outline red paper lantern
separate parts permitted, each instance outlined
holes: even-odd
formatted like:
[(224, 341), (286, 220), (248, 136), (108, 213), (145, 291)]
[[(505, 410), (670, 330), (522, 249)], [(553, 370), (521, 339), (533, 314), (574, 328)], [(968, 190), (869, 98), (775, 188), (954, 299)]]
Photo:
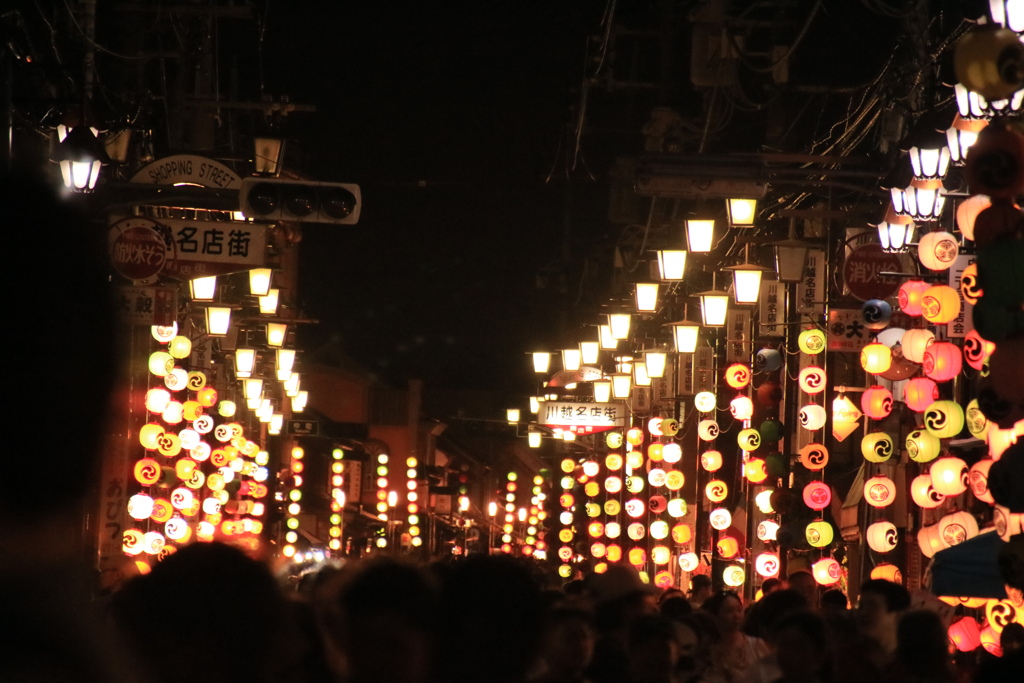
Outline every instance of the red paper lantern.
[(931, 286), (927, 283), (920, 280), (910, 280), (905, 282), (900, 286), (898, 294), (898, 303), (901, 310), (908, 315), (913, 316), (917, 316), (921, 315), (921, 300), (925, 291)]
[(891, 413), (893, 404), (893, 398), (890, 391), (879, 385), (875, 385), (866, 390), (862, 395), (861, 400), (861, 407), (864, 414), (873, 419), (883, 419)]
[(938, 382), (949, 381), (958, 375), (962, 368), (962, 354), (957, 346), (949, 342), (934, 342), (925, 350), (922, 366), (926, 376)]
[(981, 645), (981, 631), (976, 620), (970, 617), (965, 616), (950, 626), (948, 630), (949, 637), (960, 652), (969, 652), (975, 649)]
[(828, 507), (831, 501), (832, 495), (829, 486), (819, 481), (813, 481), (806, 485), (803, 490), (803, 501), (811, 510), (822, 510)]
[(964, 359), (970, 367), (976, 370), (981, 370), (985, 361), (992, 353), (995, 349), (996, 345), (992, 342), (984, 339), (976, 330), (972, 329), (965, 335), (963, 349), (963, 353)]
[(905, 386), (904, 395), (904, 401), (908, 408), (915, 412), (922, 412), (930, 405), (939, 398), (939, 392), (936, 382), (931, 379), (919, 377), (909, 380)]

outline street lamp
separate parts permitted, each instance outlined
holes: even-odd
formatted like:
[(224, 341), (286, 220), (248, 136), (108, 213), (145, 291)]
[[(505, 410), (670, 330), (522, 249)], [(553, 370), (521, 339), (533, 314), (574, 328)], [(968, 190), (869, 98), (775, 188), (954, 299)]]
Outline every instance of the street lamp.
[(279, 289), (271, 288), (265, 296), (258, 297), (260, 312), (263, 315), (276, 315), (279, 301)]
[(662, 378), (665, 374), (667, 362), (667, 352), (662, 349), (655, 348), (649, 349), (643, 351), (647, 374), (651, 378)]
[(96, 130), (84, 125), (79, 125), (70, 129), (59, 143), (56, 154), (56, 160), (60, 166), (65, 187), (74, 192), (90, 192), (94, 190), (103, 164), (110, 161), (97, 136)]
[(227, 335), (230, 327), (231, 317), (231, 308), (220, 306), (210, 306), (205, 309), (206, 319), (207, 334), (216, 337), (222, 337)]
[(254, 168), (256, 173), (261, 175), (276, 176), (280, 174), (284, 152), (285, 142), (281, 137), (267, 135), (265, 136), (255, 136), (253, 140), (254, 144)]
[(238, 379), (250, 378), (254, 369), (256, 349), (241, 347), (235, 350), (235, 374)]
[(880, 242), (884, 251), (889, 252), (902, 252), (909, 242), (913, 242), (915, 231), (915, 226), (912, 221), (904, 222), (895, 222), (881, 221), (877, 226)]
[(540, 374), (548, 372), (550, 367), (551, 355), (549, 352), (537, 351), (532, 353), (533, 364), (535, 372)]
[(278, 348), (283, 347), (287, 333), (288, 324), (284, 323), (275, 323), (267, 322), (266, 328), (267, 345), (272, 348)]
[(561, 351), (562, 358), (563, 370), (573, 372), (577, 371), (580, 369), (582, 361), (582, 351), (578, 348), (568, 348)]
[(254, 296), (261, 297), (269, 294), (272, 275), (272, 269), (268, 268), (259, 268), (249, 270), (250, 293)]
[(757, 200), (748, 198), (729, 198), (727, 201), (727, 207), (730, 226), (747, 228), (754, 225), (756, 214)]
[(686, 320), (669, 324), (673, 330), (673, 337), (676, 353), (692, 353), (695, 351), (698, 341), (700, 326), (699, 324)]
[(776, 269), (779, 281), (785, 283), (797, 283), (802, 281), (804, 277), (804, 269), (808, 253), (813, 244), (795, 238), (792, 234), (788, 239), (769, 243), (775, 250)]
[(599, 362), (600, 346), (600, 342), (596, 341), (584, 341), (579, 343), (581, 356), (581, 364), (586, 365), (593, 365)]
[(207, 276), (193, 279), (189, 281), (190, 294), (193, 301), (202, 302), (209, 302), (214, 300), (216, 291), (217, 276)]
[(656, 252), (659, 271), (660, 279), (668, 281), (676, 281), (683, 280), (687, 254), (688, 252), (684, 250), (659, 250)]
[(639, 313), (656, 312), (658, 303), (659, 282), (637, 282), (635, 285), (635, 292), (636, 308)]
[(698, 295), (700, 299), (703, 324), (710, 327), (720, 327), (725, 325), (726, 321), (729, 297), (727, 292), (715, 290), (702, 292)]
[(686, 232), (689, 251), (697, 253), (705, 253), (711, 251), (714, 235), (714, 219), (690, 219), (686, 221)]
[(617, 340), (623, 340), (628, 338), (631, 325), (632, 316), (628, 313), (612, 313), (608, 315), (609, 326), (611, 338)]

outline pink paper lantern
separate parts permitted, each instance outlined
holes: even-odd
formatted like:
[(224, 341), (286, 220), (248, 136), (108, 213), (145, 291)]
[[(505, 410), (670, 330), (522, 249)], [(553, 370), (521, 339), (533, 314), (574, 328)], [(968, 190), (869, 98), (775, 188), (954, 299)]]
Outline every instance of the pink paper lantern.
[(958, 375), (962, 368), (962, 355), (959, 349), (954, 343), (944, 342), (933, 342), (925, 351), (922, 366), (926, 376), (938, 382), (949, 381)]
[(936, 382), (931, 379), (918, 377), (908, 381), (904, 390), (904, 402), (913, 412), (922, 412), (930, 405), (939, 398), (939, 392)]

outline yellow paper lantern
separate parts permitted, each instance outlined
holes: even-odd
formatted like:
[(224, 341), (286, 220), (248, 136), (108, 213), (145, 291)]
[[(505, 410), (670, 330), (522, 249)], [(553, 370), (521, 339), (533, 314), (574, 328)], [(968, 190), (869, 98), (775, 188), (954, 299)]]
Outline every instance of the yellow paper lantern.
[(723, 461), (722, 454), (716, 450), (708, 450), (701, 454), (700, 459), (701, 465), (703, 469), (709, 472), (713, 472), (717, 471), (722, 467)]
[(160, 439), (164, 434), (165, 430), (161, 425), (153, 423), (148, 423), (140, 428), (139, 437), (140, 444), (147, 450), (154, 450), (158, 447)]
[(158, 377), (164, 377), (174, 369), (174, 358), (168, 353), (164, 351), (158, 351), (153, 353), (149, 356), (148, 363), (148, 368), (150, 373)]
[(861, 442), (861, 449), (863, 457), (870, 462), (877, 463), (881, 463), (890, 459), (894, 452), (895, 448), (892, 439), (887, 433), (881, 432), (873, 432), (864, 436)]
[(898, 584), (902, 584), (902, 573), (896, 565), (888, 564), (880, 564), (873, 568), (870, 573), (870, 578), (886, 580)]
[(972, 515), (965, 511), (959, 511), (945, 516), (940, 519), (938, 526), (940, 535), (944, 544), (948, 547), (957, 545), (977, 535), (979, 531), (978, 523)]
[(821, 548), (830, 545), (834, 539), (834, 530), (831, 524), (822, 520), (809, 523), (805, 529), (805, 536), (807, 541), (812, 547)]
[(768, 474), (765, 460), (758, 458), (750, 458), (744, 465), (744, 475), (748, 481), (755, 484), (759, 484), (763, 482), (768, 478)]
[(698, 425), (698, 437), (704, 441), (712, 441), (719, 435), (719, 426), (715, 420), (707, 419), (699, 421)]
[(961, 308), (961, 300), (957, 291), (946, 285), (937, 285), (926, 290), (922, 298), (922, 316), (931, 323), (935, 325), (943, 325), (951, 322), (959, 316)]
[(717, 549), (720, 556), (725, 559), (731, 559), (736, 557), (739, 552), (739, 544), (737, 540), (729, 536), (722, 536), (717, 543)]
[(705, 487), (705, 494), (707, 499), (713, 502), (717, 503), (725, 500), (728, 495), (728, 485), (724, 481), (715, 479), (708, 482)]
[(823, 352), (826, 348), (826, 337), (824, 331), (814, 328), (813, 329), (805, 330), (800, 333), (798, 337), (798, 346), (801, 352), (811, 355), (816, 355)]
[(754, 451), (761, 447), (761, 437), (758, 430), (752, 428), (748, 428), (740, 431), (737, 437), (737, 442), (740, 448), (745, 451)]
[(916, 430), (909, 433), (905, 443), (910, 459), (916, 462), (923, 463), (929, 462), (935, 459), (941, 451), (941, 442), (939, 438), (927, 430)]
[(726, 383), (733, 389), (741, 389), (745, 387), (749, 384), (751, 377), (751, 372), (749, 367), (740, 363), (734, 363), (727, 368), (724, 374)]
[(878, 385), (874, 385), (863, 392), (861, 399), (861, 407), (865, 415), (873, 419), (883, 419), (891, 413), (893, 405), (893, 398), (891, 392), (887, 389)]
[(634, 427), (627, 430), (626, 439), (629, 444), (635, 446), (642, 444), (644, 436), (642, 429)]
[(952, 438), (958, 435), (963, 428), (965, 421), (965, 415), (963, 410), (957, 402), (948, 400), (941, 400), (933, 403), (924, 411), (923, 420), (926, 431), (939, 438)]
[(892, 362), (892, 354), (891, 349), (883, 344), (875, 342), (867, 345), (862, 349), (860, 361), (863, 369), (870, 374), (881, 374), (886, 372), (890, 369)]
[(723, 571), (723, 581), (726, 585), (734, 588), (742, 586), (745, 581), (745, 572), (742, 567), (733, 565), (725, 568)]

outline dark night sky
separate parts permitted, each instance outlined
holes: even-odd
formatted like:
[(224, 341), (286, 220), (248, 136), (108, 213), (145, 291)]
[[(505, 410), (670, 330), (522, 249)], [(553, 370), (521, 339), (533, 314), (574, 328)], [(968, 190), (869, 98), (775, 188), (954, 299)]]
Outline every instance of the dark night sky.
[(572, 97), (581, 77), (585, 36), (598, 28), (600, 5), (585, 2), (549, 3), (330, 3), (305, 8), (301, 20), (291, 16), (291, 7), (271, 5), (263, 55), (267, 92), (318, 106), (315, 114), (293, 114), (285, 131), (302, 142), (307, 172), (319, 179), (360, 183), (364, 195), (363, 212), (358, 226), (306, 226), (302, 246), (301, 301), (306, 313), (321, 322), (304, 330), (305, 346), (313, 347), (333, 337), (357, 360), (389, 380), (417, 377), (452, 388), (494, 388), (529, 394), (531, 376), (525, 355), (531, 344), (545, 341), (558, 313), (549, 294), (534, 287), (534, 275), (558, 254), (562, 229), (563, 184), (543, 182), (555, 160)]

